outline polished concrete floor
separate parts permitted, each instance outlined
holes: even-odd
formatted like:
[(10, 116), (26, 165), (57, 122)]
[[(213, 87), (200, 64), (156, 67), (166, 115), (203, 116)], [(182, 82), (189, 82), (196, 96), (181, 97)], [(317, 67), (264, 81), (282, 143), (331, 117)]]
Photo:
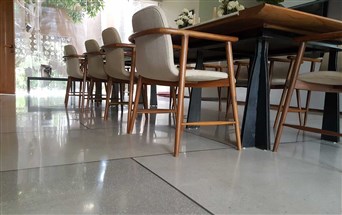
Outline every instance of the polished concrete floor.
[[(244, 149), (240, 152), (234, 148), (234, 130), (230, 127), (208, 127), (184, 132), (180, 156), (176, 158), (172, 156), (174, 134), (173, 117), (166, 115), (152, 115), (147, 119), (141, 115), (131, 135), (126, 134), (126, 109), (122, 112), (112, 107), (109, 120), (104, 122), (102, 106), (95, 108), (91, 111), (81, 112), (77, 107), (77, 100), (73, 100), (66, 111), (64, 107), (62, 95), (43, 95), (19, 96), (0, 95), (0, 214), (209, 214), (342, 214), (342, 143), (322, 142), (317, 134), (298, 132), (292, 129), (285, 129), (280, 148), (278, 153), (251, 148)], [(217, 102), (203, 102), (202, 118), (222, 118), (225, 113), (217, 113)], [(320, 126), (321, 118), (320, 114), (311, 114), (308, 123), (315, 126)], [(159, 97), (159, 106), (168, 105), (168, 98)], [(297, 121), (297, 116), (291, 114), (288, 120)], [(243, 106), (239, 106), (239, 114), (242, 118)], [(274, 111), (271, 111), (271, 121), (274, 117)]]

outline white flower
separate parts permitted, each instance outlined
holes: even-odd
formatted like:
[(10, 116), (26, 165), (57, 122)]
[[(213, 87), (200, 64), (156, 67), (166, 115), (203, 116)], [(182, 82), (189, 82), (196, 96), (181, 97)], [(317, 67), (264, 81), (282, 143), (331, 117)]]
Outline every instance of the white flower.
[(189, 10), (186, 8), (185, 7), (182, 11), (182, 12), (175, 21), (179, 28), (183, 27), (187, 27), (187, 26), (195, 24), (194, 23), (194, 10)]
[(236, 9), (239, 4), (238, 1), (230, 1), (227, 6), (228, 11), (229, 10)]
[(220, 9), (217, 11), (217, 15), (220, 17), (223, 15), (224, 11), (223, 9)]
[(238, 4), (237, 10), (240, 11), (245, 9), (245, 7), (244, 6), (240, 4), (239, 6)]
[(178, 26), (182, 26), (184, 24), (183, 20), (179, 19), (176, 21), (176, 23)]
[(189, 10), (186, 8), (184, 8), (182, 12), (185, 13), (189, 13)]

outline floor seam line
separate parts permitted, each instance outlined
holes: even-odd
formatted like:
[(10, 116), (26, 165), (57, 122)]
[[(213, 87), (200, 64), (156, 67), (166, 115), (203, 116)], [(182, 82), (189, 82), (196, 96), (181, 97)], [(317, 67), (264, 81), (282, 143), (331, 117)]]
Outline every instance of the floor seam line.
[(138, 161), (133, 157), (131, 159), (134, 161), (149, 172), (154, 175), (161, 180), (170, 186), (184, 196), (201, 208), (210, 214), (212, 214), (213, 215), (214, 213), (210, 211), (206, 208), (200, 204), (192, 198), (173, 185), (160, 176), (156, 173), (154, 172), (150, 169)]

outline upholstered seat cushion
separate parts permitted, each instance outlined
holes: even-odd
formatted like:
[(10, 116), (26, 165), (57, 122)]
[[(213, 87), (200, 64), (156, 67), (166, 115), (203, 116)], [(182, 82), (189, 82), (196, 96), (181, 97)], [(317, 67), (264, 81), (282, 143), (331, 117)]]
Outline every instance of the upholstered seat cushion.
[(318, 72), (313, 72), (302, 74), (301, 73), (298, 77), (299, 80), (310, 83), (319, 84), (329, 85), (336, 86), (342, 86), (342, 72), (326, 71), (320, 71)]
[(210, 81), (222, 79), (226, 79), (228, 78), (228, 74), (224, 72), (211, 71), (201, 70), (187, 70), (186, 73), (186, 82), (195, 82), (206, 81)]
[(285, 85), (286, 79), (280, 78), (275, 78), (271, 80), (271, 85), (274, 86), (280, 86)]

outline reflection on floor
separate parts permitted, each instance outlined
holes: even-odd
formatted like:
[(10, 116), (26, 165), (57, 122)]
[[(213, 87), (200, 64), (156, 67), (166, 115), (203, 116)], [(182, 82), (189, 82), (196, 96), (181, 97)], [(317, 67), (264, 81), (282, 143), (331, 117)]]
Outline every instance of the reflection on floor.
[[(122, 112), (112, 107), (109, 121), (103, 121), (103, 106), (84, 112), (75, 107), (77, 100), (65, 110), (62, 96), (16, 96), (0, 95), (0, 214), (115, 214), (119, 213), (136, 214), (232, 214), (285, 214), (313, 213), (324, 214), (342, 214), (342, 143), (321, 142), (317, 134), (298, 132), (292, 129), (285, 129), (280, 148), (278, 153), (251, 148), (244, 149), (240, 152), (234, 149), (234, 132), (232, 127), (209, 127), (184, 132), (180, 157), (175, 159), (172, 154), (174, 135), (173, 115), (153, 115), (148, 119), (141, 115), (131, 136), (126, 134), (126, 109)], [(217, 113), (217, 102), (203, 102), (203, 118), (216, 118), (223, 117), (224, 113)], [(308, 123), (319, 126), (321, 122), (321, 115), (312, 113)], [(168, 98), (159, 97), (159, 105), (168, 106)], [(289, 120), (297, 120), (297, 115), (292, 115)], [(243, 106), (238, 114), (242, 117)], [(275, 117), (272, 110), (271, 121)]]

